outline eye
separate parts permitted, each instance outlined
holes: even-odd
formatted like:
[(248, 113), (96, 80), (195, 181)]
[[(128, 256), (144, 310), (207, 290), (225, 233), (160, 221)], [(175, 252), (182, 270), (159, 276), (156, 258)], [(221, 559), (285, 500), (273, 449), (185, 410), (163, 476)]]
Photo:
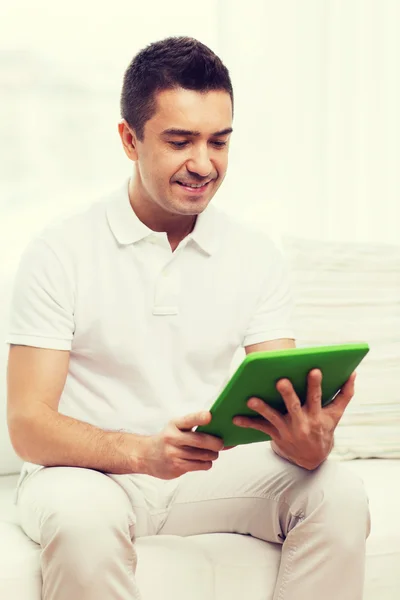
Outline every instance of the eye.
[[(188, 141), (184, 141), (178, 142), (170, 141), (169, 144), (176, 148), (183, 148), (189, 144), (189, 142)], [(227, 145), (227, 141), (214, 141), (210, 142), (215, 146), (219, 148), (221, 148)]]
[(187, 141), (181, 142), (174, 142), (173, 141), (169, 142), (171, 145), (177, 148), (182, 148), (188, 144), (188, 142)]

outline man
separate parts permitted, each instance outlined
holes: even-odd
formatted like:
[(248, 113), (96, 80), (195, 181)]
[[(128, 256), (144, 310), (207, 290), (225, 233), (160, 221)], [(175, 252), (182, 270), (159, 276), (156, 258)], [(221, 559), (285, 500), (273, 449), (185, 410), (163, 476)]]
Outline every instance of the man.
[(121, 189), (77, 215), (47, 229), (29, 245), (21, 261), (15, 285), (9, 334), (8, 421), (12, 444), (25, 463), (16, 495), (23, 530), (42, 547), (43, 600), (130, 600), (141, 597), (135, 579), (135, 538), (151, 534), (191, 535), (206, 532), (239, 532), (283, 545), (274, 600), (362, 600), (366, 537), (369, 532), (368, 503), (362, 482), (339, 464), (326, 460), (332, 447), (334, 429), (355, 390), (353, 375), (330, 406), (321, 410), (321, 372), (314, 371), (309, 375), (307, 403), (302, 407), (289, 381), (277, 383), (289, 413), (284, 417), (254, 398), (259, 418), (238, 421), (239, 426), (259, 428), (272, 436), (273, 442), (224, 449), (220, 439), (192, 431), (195, 426), (210, 422), (209, 407), (228, 376), (229, 366), (237, 347), (244, 346), (246, 353), (295, 347), (289, 320), (290, 300), (287, 279), (279, 253), (263, 233), (241, 225), (209, 204), (226, 174), (233, 115), (233, 95), (228, 70), (209, 48), (191, 38), (170, 38), (150, 45), (135, 57), (124, 75), (119, 132), (125, 153), (133, 163), (133, 176)]

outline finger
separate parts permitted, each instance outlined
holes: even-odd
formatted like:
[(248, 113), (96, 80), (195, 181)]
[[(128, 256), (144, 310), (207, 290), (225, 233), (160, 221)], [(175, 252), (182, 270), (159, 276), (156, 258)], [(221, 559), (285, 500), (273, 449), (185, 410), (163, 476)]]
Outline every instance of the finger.
[(337, 422), (338, 423), (346, 408), (354, 395), (355, 387), (356, 372), (353, 372), (352, 374), (343, 386), (341, 390), (334, 400), (327, 406), (325, 410), (333, 412), (336, 416)]
[(214, 461), (219, 457), (219, 453), (214, 451), (195, 448), (185, 446), (179, 449), (179, 454), (180, 458), (187, 460), (202, 461)]
[(239, 417), (234, 417), (233, 422), (236, 425), (240, 427), (254, 429), (270, 435), (273, 439), (278, 437), (278, 433), (275, 427), (270, 424), (263, 418), (238, 416)]
[(177, 433), (176, 445), (183, 447), (185, 446), (218, 452), (223, 448), (224, 444), (222, 439), (216, 436), (199, 432), (188, 432), (184, 431)]
[(208, 424), (211, 420), (212, 417), (210, 411), (200, 411), (202, 412), (192, 413), (176, 419), (173, 422), (177, 428), (183, 431), (191, 431), (194, 427)]
[(283, 430), (287, 428), (283, 415), (271, 407), (265, 402), (261, 398), (251, 397), (247, 403), (250, 408), (258, 413), (263, 417), (271, 424), (280, 432), (283, 433)]
[(317, 417), (321, 413), (322, 407), (322, 390), (321, 386), (322, 380), (322, 372), (318, 369), (312, 369), (308, 375), (307, 382), (307, 393), (306, 406), (310, 414), (311, 415)]
[(192, 471), (207, 470), (211, 469), (213, 465), (213, 461), (197, 461), (185, 460), (184, 462), (183, 460), (185, 471), (186, 472)]
[(290, 381), (286, 379), (282, 379), (277, 382), (276, 388), (281, 395), (290, 416), (294, 424), (299, 425), (303, 423), (305, 418), (301, 404), (301, 403)]

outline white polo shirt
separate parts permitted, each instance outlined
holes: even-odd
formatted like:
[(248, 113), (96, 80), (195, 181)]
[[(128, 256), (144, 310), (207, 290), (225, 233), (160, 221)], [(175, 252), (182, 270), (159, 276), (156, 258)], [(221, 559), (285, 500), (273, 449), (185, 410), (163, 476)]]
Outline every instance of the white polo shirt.
[(291, 303), (287, 274), (280, 253), (265, 234), (238, 222), (211, 205), (198, 217), (193, 230), (172, 253), (166, 233), (153, 232), (138, 219), (130, 205), (127, 181), (122, 188), (79, 214), (47, 228), (29, 244), (22, 257), (15, 283), (7, 343), (70, 351), (69, 370), (59, 406), (59, 412), (107, 430), (121, 430), (142, 434), (158, 433), (170, 419), (210, 406), (228, 379), (232, 358), (239, 347), (274, 339), (294, 337), (290, 323)]

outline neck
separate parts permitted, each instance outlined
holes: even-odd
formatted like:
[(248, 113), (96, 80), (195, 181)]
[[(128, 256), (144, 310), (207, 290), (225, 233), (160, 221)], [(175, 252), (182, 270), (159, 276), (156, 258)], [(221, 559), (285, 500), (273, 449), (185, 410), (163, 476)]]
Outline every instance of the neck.
[(130, 178), (128, 189), (129, 197), (131, 206), (139, 220), (152, 230), (159, 232), (166, 232), (173, 251), (179, 244), (193, 229), (196, 221), (197, 215), (177, 215), (166, 212), (159, 206), (151, 202), (150, 199), (144, 198), (143, 195), (137, 187), (134, 178)]

